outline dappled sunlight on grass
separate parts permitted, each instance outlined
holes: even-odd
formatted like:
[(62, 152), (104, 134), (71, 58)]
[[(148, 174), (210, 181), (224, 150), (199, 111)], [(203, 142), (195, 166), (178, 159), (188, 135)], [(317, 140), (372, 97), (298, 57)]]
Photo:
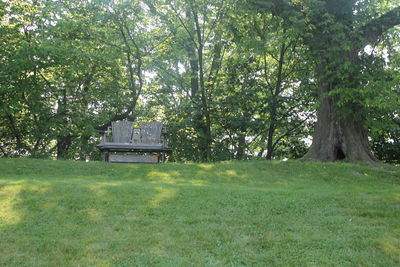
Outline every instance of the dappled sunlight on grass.
[(396, 201), (398, 201), (400, 205), (400, 193), (394, 193), (393, 195), (392, 193), (392, 198)]
[(166, 256), (168, 255), (167, 250), (165, 245), (159, 243), (157, 244), (156, 244), (152, 247), (150, 249), (150, 253), (154, 255), (161, 256)]
[(188, 180), (188, 183), (186, 184), (193, 186), (206, 186), (210, 184), (207, 181), (203, 180), (198, 180), (194, 179), (192, 180)]
[(197, 179), (191, 179), (191, 177), (185, 176), (183, 176), (180, 172), (176, 171), (163, 172), (157, 171), (151, 171), (149, 172), (148, 172), (146, 177), (150, 180), (149, 183), (152, 184), (164, 184), (180, 186), (205, 186), (209, 184), (209, 182), (205, 180)]
[(102, 219), (104, 215), (102, 212), (97, 209), (88, 209), (86, 212), (86, 213), (90, 220), (94, 221), (98, 221)]
[(238, 178), (247, 178), (249, 177), (243, 174), (239, 175), (236, 170), (225, 170), (225, 171), (221, 173), (224, 175), (225, 177), (225, 175), (229, 177)]
[(152, 197), (149, 201), (149, 205), (152, 207), (159, 206), (162, 202), (166, 201), (175, 197), (177, 192), (177, 189), (168, 188), (164, 187), (157, 187), (155, 188), (157, 192), (155, 196)]
[(390, 255), (392, 255), (397, 256), (400, 260), (400, 230), (397, 234), (393, 234), (393, 236), (389, 236), (379, 239), (378, 242), (381, 246), (384, 252)]
[(110, 186), (118, 186), (122, 184), (123, 183), (108, 182), (110, 183), (97, 183), (87, 186), (87, 189), (91, 191), (96, 197), (103, 200), (108, 198), (109, 193), (108, 192), (105, 188), (105, 187)]
[(137, 183), (139, 181), (128, 181), (125, 180), (121, 181), (102, 181), (92, 182), (88, 184), (88, 188), (95, 189), (100, 189), (104, 187), (114, 187), (118, 186), (129, 185)]
[[(17, 210), (17, 208), (20, 204), (24, 197), (28, 195), (36, 195), (39, 197), (47, 192), (49, 183), (32, 184), (25, 181), (20, 181), (16, 182), (0, 182), (0, 227), (2, 226), (16, 224), (21, 221), (21, 211)], [(51, 203), (43, 203), (43, 209), (51, 205)]]
[(291, 183), (290, 183), (286, 180), (282, 179), (280, 180), (275, 182), (274, 184), (280, 186), (284, 187), (288, 187)]
[(200, 170), (196, 171), (195, 175), (193, 176), (200, 177), (204, 180), (206, 180), (212, 182), (232, 182), (236, 181), (238, 182), (242, 182), (247, 179), (250, 179), (249, 176), (243, 173), (239, 170), (228, 169), (224, 168), (219, 168), (213, 169), (210, 171), (204, 170)]
[[(43, 164), (38, 160), (9, 161), (25, 167), (18, 170), (1, 166), (0, 158), (0, 214), (5, 213), (10, 215), (5, 223), (0, 215), (0, 266), (240, 266), (244, 265), (251, 266), (400, 266), (399, 243), (400, 176), (396, 173), (372, 170), (361, 166), (341, 164), (324, 164), (296, 162), (227, 162), (212, 164), (169, 164), (157, 165), (54, 162)], [(30, 165), (33, 171), (29, 174)]]
[(186, 181), (182, 178), (177, 178), (180, 177), (179, 173), (175, 171), (169, 172), (151, 171), (147, 173), (146, 177), (150, 179), (152, 182), (153, 183), (158, 183), (173, 184), (182, 183)]
[(200, 163), (196, 165), (198, 166), (198, 167), (203, 169), (206, 170), (211, 170), (215, 168), (215, 165), (214, 164)]
[[(123, 164), (117, 163), (113, 163), (111, 164), (121, 165), (122, 165), (121, 167), (123, 168), (133, 170), (131, 169), (137, 170), (141, 168), (142, 167), (141, 164)], [(111, 163), (103, 163), (105, 164), (109, 164)]]
[(13, 183), (10, 185), (2, 185), (0, 188), (0, 228), (6, 225), (15, 224), (19, 223), (20, 219), (20, 214), (13, 208), (18, 202), (18, 196), (22, 189), (23, 189), (23, 185), (19, 183)]

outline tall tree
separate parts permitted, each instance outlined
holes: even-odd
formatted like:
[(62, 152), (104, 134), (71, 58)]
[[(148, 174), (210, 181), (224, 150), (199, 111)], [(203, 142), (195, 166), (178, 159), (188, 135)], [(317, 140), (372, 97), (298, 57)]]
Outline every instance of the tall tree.
[(363, 12), (370, 7), (370, 1), (342, 0), (321, 0), (301, 1), (279, 0), (255, 0), (256, 5), (265, 11), (270, 12), (285, 19), (291, 26), (297, 28), (314, 59), (314, 63), (318, 87), (317, 92), (320, 103), (317, 113), (317, 121), (311, 147), (305, 157), (316, 160), (329, 161), (340, 159), (346, 159), (350, 161), (361, 161), (372, 162), (377, 161), (370, 149), (368, 142), (368, 136), (365, 124), (366, 119), (365, 102), (360, 93), (363, 89), (361, 81), (363, 65), (359, 55), (366, 45), (376, 43), (384, 32), (400, 23), (400, 5), (381, 15), (372, 15), (370, 10)]
[[(213, 120), (212, 115), (212, 95), (217, 81), (216, 78), (221, 67), (223, 49), (222, 36), (222, 24), (228, 8), (227, 1), (223, 0), (217, 1), (200, 1), (177, 0), (173, 1), (160, 1), (157, 6), (151, 1), (146, 2), (152, 12), (161, 19), (171, 34), (171, 48), (160, 47), (159, 52), (161, 62), (155, 68), (162, 81), (169, 81), (165, 86), (169, 87), (169, 93), (176, 96), (174, 88), (178, 88), (185, 99), (181, 106), (186, 106), (185, 113), (187, 111), (186, 126), (194, 129), (196, 133), (193, 144), (196, 148), (201, 160), (211, 161), (212, 155), (213, 136), (212, 129)], [(189, 139), (182, 136), (182, 140)], [(176, 114), (176, 109), (171, 111)]]
[(223, 69), (222, 82), (218, 90), (219, 96), (217, 106), (220, 124), (226, 130), (221, 138), (225, 139), (229, 138), (230, 146), (235, 152), (235, 158), (240, 159), (255, 155), (264, 156), (268, 159), (272, 159), (276, 148), (286, 139), (305, 131), (305, 121), (309, 118), (312, 102), (306, 88), (311, 85), (308, 81), (311, 70), (304, 55), (304, 46), (299, 42), (297, 33), (286, 26), (281, 18), (267, 14), (258, 14), (243, 12), (232, 16), (227, 32), (230, 32), (232, 45), (227, 53)]

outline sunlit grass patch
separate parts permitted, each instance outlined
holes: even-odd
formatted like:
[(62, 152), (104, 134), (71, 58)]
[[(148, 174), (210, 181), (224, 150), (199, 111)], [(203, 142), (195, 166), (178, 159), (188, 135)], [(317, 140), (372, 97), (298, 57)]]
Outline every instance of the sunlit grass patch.
[(19, 213), (15, 211), (15, 204), (16, 206), (18, 196), (23, 187), (23, 183), (2, 183), (0, 190), (0, 225), (16, 224), (20, 221), (20, 217)]

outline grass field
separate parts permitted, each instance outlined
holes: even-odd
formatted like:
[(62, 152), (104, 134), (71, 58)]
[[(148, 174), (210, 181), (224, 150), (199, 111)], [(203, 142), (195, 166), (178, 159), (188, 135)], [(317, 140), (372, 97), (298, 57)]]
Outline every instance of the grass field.
[(115, 164), (23, 159), (0, 159), (0, 266), (387, 266), (400, 266), (400, 167), (372, 168), (343, 163), (281, 162), (252, 161), (248, 162), (231, 162), (211, 164), (167, 164), (161, 165)]

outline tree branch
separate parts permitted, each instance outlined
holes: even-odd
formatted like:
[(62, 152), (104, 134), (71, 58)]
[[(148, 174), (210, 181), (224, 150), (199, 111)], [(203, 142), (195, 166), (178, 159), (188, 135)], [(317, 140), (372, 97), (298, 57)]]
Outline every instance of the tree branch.
[(275, 140), (272, 146), (273, 151), (274, 150), (276, 146), (282, 138), (283, 138), (290, 135), (291, 133), (295, 131), (299, 128), (306, 122), (309, 117), (306, 118), (306, 119), (302, 121), (297, 125), (290, 129), (280, 136)]
[(368, 23), (361, 28), (362, 34), (362, 36), (367, 43), (365, 45), (368, 43), (373, 43), (379, 39), (379, 38), (384, 32), (393, 27), (400, 24), (400, 6), (399, 6), (381, 16), (380, 17), (373, 20)]
[(294, 3), (288, 0), (251, 0), (252, 5), (262, 10), (270, 12), (273, 15), (281, 16), (283, 12), (297, 12), (301, 11), (301, 9), (298, 3)]
[(196, 48), (197, 49), (198, 49), (198, 45), (194, 37), (188, 27), (184, 22), (178, 11), (174, 8), (174, 6), (170, 3), (169, 5), (171, 9), (175, 12), (175, 14), (178, 19), (180, 23), (184, 28), (188, 34), (191, 40)]

